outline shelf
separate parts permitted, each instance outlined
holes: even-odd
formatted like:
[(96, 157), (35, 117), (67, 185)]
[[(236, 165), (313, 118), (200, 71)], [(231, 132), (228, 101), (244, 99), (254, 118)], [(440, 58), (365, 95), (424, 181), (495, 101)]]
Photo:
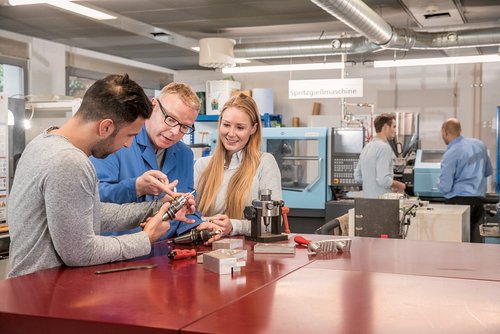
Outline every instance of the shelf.
[[(275, 115), (273, 114), (266, 113), (261, 115), (262, 126), (265, 127), (271, 127), (271, 121), (275, 121), (281, 124), (282, 122), (282, 114), (277, 114)], [(200, 115), (196, 118), (196, 122), (218, 122), (219, 118), (219, 114), (213, 114), (211, 115)], [(193, 145), (194, 143), (194, 134), (193, 132), (190, 136), (190, 144)]]
[[(263, 123), (263, 127), (270, 127), (271, 123), (271, 121), (278, 121), (280, 124), (282, 121), (282, 115), (280, 114), (275, 114), (277, 115), (271, 114), (266, 113), (261, 115), (261, 119)], [(219, 118), (219, 114), (216, 114), (212, 115), (198, 115), (197, 119), (195, 120), (198, 122), (217, 122)]]

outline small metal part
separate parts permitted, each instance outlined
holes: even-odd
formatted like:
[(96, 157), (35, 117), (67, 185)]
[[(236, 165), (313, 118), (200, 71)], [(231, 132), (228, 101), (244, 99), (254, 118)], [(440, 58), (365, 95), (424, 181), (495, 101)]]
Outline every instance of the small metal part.
[(176, 219), (175, 218), (175, 216), (178, 211), (187, 204), (188, 200), (188, 196), (194, 194), (194, 189), (192, 192), (187, 195), (184, 195), (178, 196), (171, 202), (169, 207), (164, 215), (163, 214), (162, 220)]
[(234, 249), (243, 248), (243, 240), (241, 239), (221, 239), (223, 240), (218, 240), (212, 243), (212, 248), (213, 250), (222, 249)]
[(247, 254), (247, 250), (227, 249), (219, 249), (214, 251), (203, 254), (203, 262), (204, 268), (210, 271), (214, 272), (218, 274), (229, 274), (241, 271), (241, 267), (246, 265)]
[(341, 239), (337, 239), (317, 241), (310, 242), (308, 245), (309, 252), (317, 254), (324, 253), (329, 253), (346, 252), (350, 251), (351, 239), (345, 238)]
[(95, 271), (95, 274), (101, 274), (112, 273), (116, 272), (132, 270), (143, 269), (150, 269), (155, 268), (159, 265), (155, 264), (151, 264), (153, 265), (147, 265), (131, 266), (115, 268), (102, 270)]
[(280, 243), (258, 243), (254, 245), (254, 253), (258, 254), (259, 253), (283, 254), (295, 254), (296, 249), (294, 245), (288, 243), (284, 244)]

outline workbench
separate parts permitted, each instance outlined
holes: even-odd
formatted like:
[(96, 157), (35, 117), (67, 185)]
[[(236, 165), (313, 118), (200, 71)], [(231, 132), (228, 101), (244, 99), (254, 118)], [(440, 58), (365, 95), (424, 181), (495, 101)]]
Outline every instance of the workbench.
[[(0, 281), (0, 333), (69, 333), (73, 334), (156, 333), (297, 333), (301, 332), (326, 333), (500, 333), (500, 245), (369, 238), (354, 237), (350, 253), (311, 255), (300, 245), (294, 254), (253, 254), (253, 242), (245, 241), (243, 246), (249, 251), (246, 266), (231, 275), (219, 275), (206, 270), (193, 259), (172, 261), (167, 258), (169, 247), (166, 242), (156, 242), (150, 255), (139, 259), (96, 266), (75, 268), (61, 267)], [(156, 263), (157, 268), (127, 271), (96, 275), (95, 270)], [(333, 237), (321, 235), (305, 235), (308, 239), (320, 240)], [(197, 250), (207, 249), (198, 245)]]

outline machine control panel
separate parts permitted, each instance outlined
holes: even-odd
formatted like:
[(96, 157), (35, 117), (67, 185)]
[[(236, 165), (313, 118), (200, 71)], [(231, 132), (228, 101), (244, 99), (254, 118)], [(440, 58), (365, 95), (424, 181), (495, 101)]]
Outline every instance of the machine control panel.
[(359, 158), (359, 154), (353, 153), (349, 154), (333, 154), (332, 165), (332, 185), (337, 186), (356, 186), (361, 184), (356, 182), (354, 178), (354, 169), (356, 168)]
[(364, 146), (365, 132), (364, 128), (361, 127), (357, 128), (332, 128), (330, 160), (330, 181), (332, 186), (338, 189), (358, 188), (362, 185), (354, 180), (354, 169), (356, 168), (360, 154)]

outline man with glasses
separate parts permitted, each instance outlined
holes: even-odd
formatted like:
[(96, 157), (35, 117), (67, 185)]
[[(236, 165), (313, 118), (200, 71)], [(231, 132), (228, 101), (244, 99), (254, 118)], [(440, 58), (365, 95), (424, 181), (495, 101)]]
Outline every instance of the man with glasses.
[[(183, 136), (194, 132), (194, 124), (200, 108), (200, 101), (197, 96), (188, 85), (173, 82), (164, 87), (158, 97), (152, 99), (153, 112), (151, 118), (147, 119), (142, 129), (134, 139), (130, 147), (122, 149), (104, 159), (91, 159), (97, 171), (101, 201), (117, 203), (143, 202), (160, 198), (167, 192), (166, 183), (178, 180), (177, 193), (190, 193), (194, 188), (193, 167), (194, 163), (192, 150), (185, 144), (181, 140)], [(188, 218), (195, 219), (194, 225), (176, 221), (171, 221), (171, 227), (162, 239), (174, 237), (183, 233), (201, 223), (201, 215), (197, 212)], [(206, 223), (202, 226), (207, 227)]]

